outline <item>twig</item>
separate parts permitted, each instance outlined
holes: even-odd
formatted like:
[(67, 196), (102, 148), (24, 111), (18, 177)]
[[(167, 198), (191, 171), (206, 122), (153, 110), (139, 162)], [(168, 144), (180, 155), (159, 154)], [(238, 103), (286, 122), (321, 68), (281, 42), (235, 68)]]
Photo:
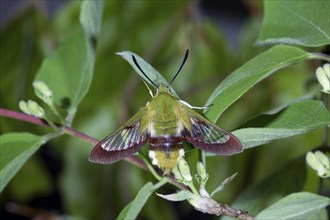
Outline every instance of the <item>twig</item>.
[[(253, 216), (249, 215), (245, 211), (239, 210), (234, 209), (229, 206), (224, 204), (220, 204), (210, 198), (202, 198), (200, 200), (203, 204), (201, 209), (197, 210), (207, 213), (215, 215), (225, 215), (241, 219), (248, 220), (253, 220), (254, 218)], [(51, 126), (44, 120), (27, 114), (5, 109), (0, 108), (0, 116), (2, 116), (19, 120), (47, 127)], [(70, 127), (57, 124), (55, 124), (58, 129), (62, 129), (69, 135), (79, 138), (95, 145), (99, 142), (98, 140), (85, 134), (78, 131)], [(139, 159), (133, 156), (125, 158), (125, 160), (145, 170), (148, 170), (146, 163)], [(171, 175), (169, 175), (166, 181), (176, 186), (181, 189), (186, 190), (191, 190), (188, 187), (181, 183), (177, 182), (175, 178)]]
[(225, 204), (218, 204), (219, 206), (219, 214), (225, 215), (241, 219), (248, 220), (253, 220), (255, 219), (254, 216), (250, 215), (245, 211), (239, 209), (235, 209)]
[[(323, 142), (324, 146), (326, 146), (330, 147), (329, 142), (329, 128), (330, 127), (326, 126), (324, 128)], [(330, 95), (323, 93), (322, 92), (322, 96), (323, 102), (326, 108), (329, 110), (329, 103), (330, 105), (328, 97)]]
[(200, 199), (196, 201), (194, 201), (198, 203), (198, 207), (199, 208), (195, 207), (196, 210), (206, 213), (219, 216), (224, 215), (240, 219), (247, 220), (255, 220), (254, 216), (250, 215), (245, 211), (237, 209), (235, 209), (225, 204), (221, 204), (210, 198), (209, 198), (204, 197)]
[(320, 53), (311, 53), (310, 57), (308, 58), (311, 59), (315, 59), (324, 61), (329, 62), (330, 62), (330, 56), (326, 54)]
[[(34, 124), (43, 126), (47, 127), (51, 127), (50, 126), (45, 120), (23, 113), (5, 109), (0, 108), (0, 116), (2, 116), (15, 119), (22, 121), (28, 122)], [(54, 125), (56, 125), (58, 129), (63, 129), (66, 133), (70, 135), (81, 139), (94, 145), (95, 145), (100, 141), (96, 139), (78, 131), (70, 127), (57, 124)], [(134, 156), (131, 156), (124, 159), (131, 163), (145, 170), (148, 170), (147, 167), (143, 161), (139, 159)]]
[(23, 121), (28, 122), (34, 124), (45, 126), (49, 126), (47, 122), (42, 119), (31, 116), (24, 113), (14, 111), (0, 108), (0, 116), (9, 117), (7, 118), (12, 118)]

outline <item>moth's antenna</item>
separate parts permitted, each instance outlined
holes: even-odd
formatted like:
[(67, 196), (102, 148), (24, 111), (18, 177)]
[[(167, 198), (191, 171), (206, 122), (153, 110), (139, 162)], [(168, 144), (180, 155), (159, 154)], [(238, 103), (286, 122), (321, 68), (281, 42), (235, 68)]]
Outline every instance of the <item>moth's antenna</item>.
[(183, 60), (177, 72), (174, 76), (170, 82), (167, 86), (169, 89), (169, 87), (178, 75), (186, 61), (188, 57), (189, 51), (189, 49), (187, 49), (184, 56)]
[(132, 57), (133, 61), (138, 68), (147, 79), (157, 88), (159, 87), (146, 75), (139, 65), (134, 55), (132, 55)]

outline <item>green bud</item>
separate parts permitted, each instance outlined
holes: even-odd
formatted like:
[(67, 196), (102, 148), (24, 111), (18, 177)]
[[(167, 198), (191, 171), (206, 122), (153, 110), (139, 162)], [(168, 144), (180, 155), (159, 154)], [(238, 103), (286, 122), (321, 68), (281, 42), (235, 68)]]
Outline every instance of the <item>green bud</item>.
[(31, 115), (31, 113), (28, 107), (28, 105), (26, 101), (22, 100), (19, 102), (19, 107), (21, 111), (27, 114)]
[(19, 108), (25, 113), (36, 117), (41, 118), (44, 116), (44, 111), (42, 107), (41, 107), (35, 102), (31, 100), (28, 100), (28, 102), (24, 101), (20, 101), (19, 104)]
[(182, 175), (182, 176), (184, 180), (189, 182), (192, 181), (192, 177), (190, 171), (189, 165), (187, 163), (184, 158), (180, 158), (178, 162), (178, 165), (177, 165), (181, 175)]
[(316, 70), (316, 76), (318, 80), (322, 87), (322, 91), (326, 93), (330, 94), (330, 64), (328, 63), (324, 65), (322, 66), (324, 67), (318, 67)]
[(329, 169), (330, 167), (330, 161), (328, 157), (322, 152), (321, 151), (317, 151), (314, 153), (317, 158), (325, 167)]
[(183, 178), (177, 166), (176, 166), (172, 169), (172, 173), (173, 173), (176, 180), (182, 181), (183, 179)]
[(44, 109), (40, 106), (39, 105), (39, 104), (34, 101), (30, 100), (28, 100), (28, 107), (30, 111), (31, 115), (36, 116), (34, 117), (42, 118), (44, 115)]
[(53, 98), (53, 93), (48, 86), (44, 82), (40, 81), (35, 81), (33, 82), (33, 86), (35, 89), (35, 94), (46, 103), (50, 105), (52, 104)]
[(323, 178), (325, 178), (330, 177), (330, 161), (328, 157), (323, 153), (320, 151), (316, 151), (315, 153), (309, 152), (307, 153), (306, 157), (306, 161), (309, 166), (316, 171), (317, 171), (317, 175)]
[(204, 182), (208, 179), (208, 175), (206, 171), (205, 167), (203, 163), (199, 161), (198, 163), (197, 161), (196, 169), (197, 167), (196, 171), (197, 169), (197, 176), (200, 180)]
[(322, 164), (321, 164), (317, 158), (314, 153), (310, 152), (308, 152), (306, 156), (306, 161), (309, 166), (313, 169), (317, 171), (323, 168)]

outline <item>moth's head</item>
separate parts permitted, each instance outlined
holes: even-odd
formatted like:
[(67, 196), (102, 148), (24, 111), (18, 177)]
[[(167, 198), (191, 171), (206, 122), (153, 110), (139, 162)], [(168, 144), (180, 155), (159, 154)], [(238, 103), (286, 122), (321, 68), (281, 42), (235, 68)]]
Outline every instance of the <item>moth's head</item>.
[(159, 86), (157, 90), (158, 93), (166, 92), (170, 92), (170, 90), (168, 86), (163, 84), (159, 85)]

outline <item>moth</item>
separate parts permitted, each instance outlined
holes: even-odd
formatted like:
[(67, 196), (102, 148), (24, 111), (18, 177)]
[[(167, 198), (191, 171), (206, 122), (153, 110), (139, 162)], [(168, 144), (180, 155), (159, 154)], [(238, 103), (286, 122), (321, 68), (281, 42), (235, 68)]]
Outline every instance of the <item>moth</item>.
[(138, 152), (147, 141), (149, 142), (148, 154), (151, 160), (153, 165), (157, 166), (163, 171), (164, 175), (169, 174), (176, 165), (178, 159), (184, 156), (183, 142), (186, 141), (190, 143), (194, 146), (204, 151), (219, 155), (230, 155), (238, 153), (242, 151), (242, 146), (237, 138), (229, 132), (221, 128), (193, 110), (194, 107), (179, 99), (171, 93), (169, 87), (181, 70), (188, 56), (189, 49), (187, 50), (180, 67), (168, 85), (163, 84), (157, 85), (146, 75), (139, 65), (133, 54), (132, 56), (133, 62), (142, 73), (157, 89), (155, 96), (148, 87), (152, 99), (133, 116), (120, 128), (100, 141), (92, 150), (89, 159), (92, 162), (104, 164), (113, 163)]

